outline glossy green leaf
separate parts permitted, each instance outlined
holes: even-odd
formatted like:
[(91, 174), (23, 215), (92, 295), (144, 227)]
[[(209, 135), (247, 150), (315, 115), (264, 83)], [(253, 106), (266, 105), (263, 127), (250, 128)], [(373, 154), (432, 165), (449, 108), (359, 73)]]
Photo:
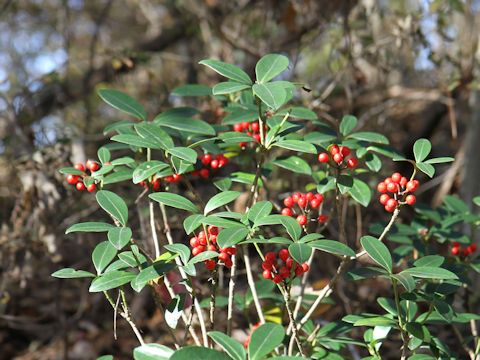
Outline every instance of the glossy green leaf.
[(149, 122), (143, 122), (135, 125), (135, 129), (139, 136), (152, 143), (156, 144), (159, 149), (167, 150), (173, 147), (174, 143), (171, 137), (157, 124)]
[(80, 278), (95, 277), (95, 275), (89, 272), (81, 270), (76, 270), (72, 268), (64, 268), (59, 270), (58, 270), (51, 274), (52, 277), (61, 278), (70, 278), (68, 279), (75, 278)]
[(241, 142), (252, 142), (253, 138), (245, 133), (241, 132), (224, 132), (219, 135), (219, 137), (224, 143), (229, 144), (237, 144)]
[(73, 167), (62, 167), (64, 168), (60, 168), (58, 171), (63, 174), (67, 174), (76, 175), (80, 176), (84, 174), (85, 173)]
[(98, 159), (99, 159), (102, 164), (106, 164), (105, 163), (110, 161), (111, 157), (111, 154), (109, 150), (105, 147), (100, 147), (97, 152)]
[(155, 118), (154, 121), (158, 125), (173, 129), (184, 132), (188, 132), (193, 134), (206, 135), (215, 135), (215, 129), (209, 124), (205, 121), (188, 117), (180, 116), (167, 116), (162, 113)]
[(303, 107), (288, 107), (290, 108), (285, 108), (280, 110), (276, 112), (276, 115), (285, 116), (288, 112), (290, 118), (295, 118), (309, 120), (315, 120), (319, 119), (315, 112), (307, 108)]
[(201, 96), (208, 96), (212, 95), (212, 89), (209, 87), (205, 85), (199, 84), (187, 84), (185, 85), (179, 86), (172, 90), (171, 94), (173, 95), (180, 96), (190, 96), (194, 97)]
[(232, 359), (237, 360), (246, 360), (246, 353), (243, 347), (243, 345), (221, 332), (217, 331), (209, 331), (208, 336), (212, 338), (212, 340), (222, 348)]
[(105, 241), (98, 244), (95, 248), (92, 253), (92, 260), (96, 270), (98, 274), (102, 273), (102, 272), (110, 263), (115, 257), (117, 253), (117, 251), (113, 245), (109, 241)]
[(204, 210), (204, 215), (205, 215), (212, 211), (233, 201), (240, 196), (241, 193), (237, 191), (226, 191), (218, 194), (217, 194), (211, 198), (210, 199), (207, 203)]
[(436, 267), (440, 267), (443, 263), (445, 259), (444, 257), (437, 255), (427, 255), (429, 256), (424, 256), (420, 258), (413, 263), (415, 267), (423, 266)]
[(121, 134), (117, 135), (114, 135), (110, 140), (141, 148), (162, 149), (162, 147), (157, 143), (146, 139), (140, 136), (133, 134)]
[(375, 317), (368, 317), (361, 319), (358, 320), (354, 322), (354, 326), (390, 326), (392, 327), (396, 325), (395, 321), (392, 319), (385, 317), (381, 316), (377, 316)]
[(106, 232), (115, 227), (111, 224), (99, 222), (84, 222), (82, 223), (78, 223), (71, 226), (66, 230), (65, 234), (67, 234), (75, 232)]
[(422, 138), (417, 140), (414, 144), (413, 149), (414, 156), (417, 163), (420, 163), (427, 158), (431, 151), (431, 144), (429, 140)]
[(119, 110), (129, 114), (140, 120), (146, 120), (147, 115), (145, 110), (142, 105), (128, 95), (120, 91), (111, 89), (102, 89), (98, 91), (99, 95), (106, 103)]
[(143, 162), (133, 171), (133, 175), (132, 180), (135, 185), (143, 181), (156, 174), (156, 173), (169, 167), (167, 163), (155, 160)]
[(168, 150), (168, 153), (183, 160), (193, 164), (196, 163), (197, 159), (197, 155), (196, 151), (190, 148), (184, 147), (173, 147)]
[(317, 154), (317, 152), (316, 148), (312, 144), (305, 141), (297, 140), (281, 140), (277, 142), (272, 145), (275, 146), (283, 148), (294, 151), (306, 153)]
[(410, 274), (401, 272), (402, 273), (392, 275), (392, 277), (399, 281), (405, 289), (409, 292), (413, 291), (414, 290), (416, 285), (414, 279)]
[(170, 328), (177, 329), (178, 321), (182, 316), (185, 304), (185, 293), (181, 293), (174, 296), (174, 297), (170, 302), (165, 309), (165, 321)]
[(277, 54), (267, 54), (260, 59), (257, 63), (255, 69), (257, 81), (259, 83), (263, 83), (268, 82), (288, 68), (289, 62), (288, 58), (286, 56)]
[(114, 183), (123, 182), (121, 181), (131, 180), (133, 175), (133, 169), (123, 168), (113, 172), (112, 173), (105, 176), (104, 176), (103, 180), (103, 184), (105, 185)]
[(171, 356), (169, 360), (231, 360), (230, 357), (223, 353), (216, 350), (204, 347), (196, 346), (188, 346), (178, 350)]
[(452, 162), (456, 159), (455, 158), (449, 157), (440, 157), (436, 158), (433, 158), (425, 161), (426, 164), (434, 164), (447, 163)]
[(132, 238), (132, 232), (130, 228), (128, 227), (117, 227), (110, 229), (108, 232), (108, 239), (111, 244), (118, 250), (120, 250), (129, 243), (131, 238)]
[(340, 123), (339, 128), (340, 133), (345, 136), (349, 134), (354, 130), (357, 125), (358, 121), (356, 117), (351, 115), (346, 115), (345, 117), (344, 115)]
[(272, 163), (280, 167), (293, 172), (302, 174), (311, 175), (311, 169), (308, 163), (304, 160), (296, 156), (292, 156), (287, 158), (274, 160)]
[(288, 249), (291, 257), (298, 263), (301, 264), (307, 261), (310, 257), (312, 253), (312, 248), (309, 244), (299, 243), (295, 243), (290, 245)]
[(209, 59), (210, 60), (203, 60), (198, 63), (204, 65), (205, 65), (221, 75), (237, 82), (250, 85), (252, 82), (249, 76), (242, 70), (236, 66), (231, 64), (225, 63), (221, 61)]
[(212, 90), (214, 96), (215, 95), (220, 95), (229, 94), (241, 91), (250, 88), (250, 85), (246, 84), (244, 84), (232, 81), (227, 81), (229, 82), (222, 82), (215, 85)]
[(452, 272), (448, 270), (439, 267), (421, 266), (417, 266), (419, 267), (410, 268), (403, 271), (399, 274), (408, 274), (412, 276), (417, 278), (434, 279), (441, 279), (445, 280), (452, 279), (458, 279), (458, 276)]
[(188, 263), (188, 265), (192, 265), (203, 261), (217, 257), (218, 257), (218, 253), (214, 251), (205, 251), (197, 255), (190, 259), (190, 260)]
[(347, 138), (350, 138), (362, 141), (364, 141), (381, 144), (385, 144), (385, 145), (389, 144), (389, 140), (383, 135), (378, 133), (372, 132), (356, 132), (348, 135)]
[(254, 84), (252, 88), (256, 96), (261, 99), (263, 103), (274, 110), (276, 110), (282, 106), (286, 102), (287, 98), (287, 93), (285, 89), (281, 84), (275, 83), (268, 83), (266, 84)]
[(194, 213), (198, 213), (199, 211), (198, 207), (194, 204), (188, 199), (180, 195), (172, 193), (164, 192), (157, 192), (149, 195), (149, 197), (153, 200), (168, 206), (188, 211)]
[(316, 240), (308, 243), (312, 248), (327, 252), (332, 254), (351, 257), (355, 256), (355, 252), (351, 248), (344, 244), (338, 241), (328, 240)]
[(124, 227), (128, 220), (128, 210), (127, 206), (121, 197), (114, 193), (110, 191), (106, 190), (101, 190), (97, 192), (96, 197), (98, 204), (108, 213), (114, 218), (120, 222)]
[(360, 240), (362, 246), (371, 258), (379, 265), (391, 273), (392, 271), (392, 258), (388, 249), (384, 244), (377, 239), (371, 236), (363, 236)]
[(273, 206), (271, 202), (267, 201), (260, 201), (253, 205), (249, 210), (247, 215), (249, 220), (253, 222), (257, 221), (256, 220), (266, 216), (270, 215), (273, 209)]
[(348, 191), (348, 192), (352, 197), (353, 199), (362, 205), (362, 206), (367, 207), (370, 202), (372, 195), (371, 189), (370, 188), (366, 183), (362, 181), (357, 178), (353, 178), (353, 185)]
[(167, 360), (171, 357), (174, 352), (175, 351), (163, 345), (151, 343), (152, 344), (145, 344), (135, 348), (133, 352), (134, 360)]
[(89, 288), (89, 292), (100, 292), (110, 290), (118, 287), (130, 282), (134, 278), (136, 277), (136, 274), (134, 273), (123, 271), (113, 271), (104, 274), (100, 276), (93, 280)]
[(245, 239), (249, 233), (249, 229), (243, 226), (237, 226), (221, 230), (217, 238), (217, 243), (220, 248), (225, 248), (233, 246)]
[(169, 251), (173, 253), (179, 254), (182, 261), (185, 265), (187, 263), (190, 257), (190, 250), (186, 245), (177, 243), (173, 243), (175, 244), (170, 244), (164, 245), (164, 248)]
[(433, 166), (433, 165), (426, 163), (417, 163), (416, 165), (419, 170), (427, 175), (431, 178), (433, 177), (435, 173), (435, 169)]
[(258, 328), (252, 333), (249, 344), (248, 349), (248, 356), (249, 360), (258, 360), (263, 359), (267, 355), (272, 352), (275, 348), (281, 344), (285, 335), (283, 326), (277, 324), (269, 323), (265, 323)]
[(170, 271), (176, 267), (176, 263), (159, 261), (141, 270), (132, 282), (132, 287), (135, 291), (140, 292), (149, 282), (157, 279), (165, 275), (169, 271)]
[(190, 234), (200, 226), (201, 226), (204, 216), (200, 214), (194, 214), (189, 216), (184, 220), (183, 224), (186, 234)]

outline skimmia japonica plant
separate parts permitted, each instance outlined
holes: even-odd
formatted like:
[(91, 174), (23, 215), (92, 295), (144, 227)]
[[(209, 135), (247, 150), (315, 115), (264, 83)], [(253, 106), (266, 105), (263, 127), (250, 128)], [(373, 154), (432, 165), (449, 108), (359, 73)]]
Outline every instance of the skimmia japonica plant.
[[(423, 187), (419, 180), (434, 176), (436, 164), (451, 162), (451, 158), (431, 158), (431, 143), (421, 138), (413, 146), (413, 159), (406, 158), (389, 146), (388, 138), (378, 133), (361, 130), (355, 116), (344, 116), (337, 124), (320, 121), (314, 112), (305, 107), (291, 105), (293, 97), (301, 95), (301, 84), (274, 80), (290, 66), (287, 57), (270, 53), (257, 62), (254, 81), (239, 67), (212, 59), (199, 62), (227, 79), (211, 88), (203, 85), (186, 85), (173, 90), (173, 97), (210, 97), (210, 103), (215, 103), (214, 120), (204, 122), (204, 113), (193, 107), (174, 107), (150, 118), (141, 104), (119, 90), (99, 89), (100, 98), (127, 117), (108, 126), (104, 132), (112, 141), (98, 150), (98, 159), (60, 169), (75, 190), (93, 192), (99, 205), (109, 216), (110, 222), (83, 222), (72, 225), (66, 232), (96, 232), (100, 241), (92, 251), (93, 272), (70, 268), (60, 269), (52, 275), (59, 278), (91, 278), (89, 292), (102, 292), (114, 311), (129, 324), (140, 344), (133, 352), (134, 359), (227, 359), (244, 360), (304, 358), (321, 359), (352, 358), (352, 348), (366, 359), (381, 359), (383, 344), (398, 349), (398, 359), (474, 358), (480, 352), (474, 324), (480, 317), (469, 311), (467, 298), (471, 292), (469, 275), (480, 270), (476, 246), (462, 230), (480, 225), (480, 218), (469, 212), (468, 205), (451, 195), (436, 209), (417, 202), (416, 194)], [(336, 289), (364, 281), (383, 284), (385, 296), (363, 307), (370, 312), (339, 313), (338, 319), (324, 321), (317, 311), (321, 305), (337, 302)], [(172, 340), (167, 344), (146, 343), (126, 300), (149, 288), (165, 320), (165, 330)], [(129, 206), (142, 200), (150, 221), (150, 234), (147, 238), (131, 225)], [(407, 171), (380, 179), (383, 165), (396, 161), (407, 161)], [(321, 288), (312, 289), (309, 276), (326, 270), (325, 261), (335, 267)], [(120, 181), (137, 189), (136, 200), (112, 191)], [(362, 224), (362, 207), (370, 207), (382, 217), (370, 224)], [(452, 349), (441, 337), (458, 332), (462, 343)], [(169, 301), (158, 295), (166, 289)], [(358, 227), (356, 236), (346, 229)], [(244, 333), (243, 340), (231, 334)]]

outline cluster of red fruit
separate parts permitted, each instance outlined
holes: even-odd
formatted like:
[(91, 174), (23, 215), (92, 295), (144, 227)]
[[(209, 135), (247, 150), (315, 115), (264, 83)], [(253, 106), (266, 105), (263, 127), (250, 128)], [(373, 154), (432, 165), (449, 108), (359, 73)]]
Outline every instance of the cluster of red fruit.
[(92, 173), (100, 169), (100, 165), (96, 162), (91, 160), (88, 160), (85, 165), (81, 163), (74, 164), (74, 168), (85, 173), (82, 175), (78, 175), (68, 174), (66, 179), (68, 184), (74, 185), (78, 191), (82, 191), (86, 190), (89, 192), (94, 192), (96, 189), (96, 185), (95, 183), (85, 186), (83, 179), (86, 174), (87, 169), (91, 173)]
[[(296, 192), (291, 196), (286, 197), (283, 202), (285, 208), (282, 209), (281, 214), (285, 216), (292, 216), (297, 215), (294, 208), (296, 204), (300, 209), (300, 214), (296, 216), (296, 219), (299, 224), (303, 226), (308, 223), (308, 217), (306, 213), (310, 213), (310, 209), (318, 209), (322, 203), (324, 199), (323, 195), (318, 193), (314, 194), (310, 192), (303, 194), (299, 192)], [(320, 223), (324, 223), (328, 220), (328, 216), (319, 214), (317, 219)]]
[(335, 144), (331, 144), (328, 149), (329, 153), (323, 152), (318, 155), (318, 161), (321, 163), (329, 163), (332, 159), (338, 166), (342, 166), (345, 168), (349, 168), (354, 169), (358, 164), (358, 158), (351, 156), (350, 158), (349, 156), (351, 153), (351, 149), (346, 146), (339, 146)]
[(268, 252), (265, 256), (265, 260), (262, 264), (263, 271), (262, 275), (265, 279), (269, 279), (277, 284), (288, 279), (292, 278), (296, 275), (298, 277), (309, 270), (309, 266), (307, 263), (299, 264), (294, 261), (290, 256), (288, 249), (281, 249), (278, 253), (278, 258), (285, 264), (282, 266), (280, 266), (277, 261), (277, 254), (274, 252)]
[[(397, 172), (396, 172), (377, 185), (377, 190), (382, 194), (379, 199), (379, 201), (385, 208), (386, 212), (392, 212), (400, 205), (404, 204), (413, 205), (416, 203), (416, 199), (415, 195), (407, 193), (412, 193), (417, 190), (420, 184), (418, 180), (409, 180)], [(389, 193), (393, 194), (393, 197), (388, 194)], [(404, 196), (404, 200), (399, 200)]]
[(472, 244), (466, 247), (462, 248), (458, 242), (454, 242), (451, 249), (451, 253), (456, 256), (459, 255), (467, 256), (474, 253), (477, 249), (477, 245), (476, 244)]
[[(157, 178), (154, 174), (151, 181), (146, 180), (139, 182), (139, 185), (144, 186), (142, 187), (149, 188), (150, 185), (153, 191), (159, 191), (161, 188), (161, 182), (162, 178)], [(175, 183), (180, 181), (183, 175), (179, 174), (172, 174), (174, 175), (167, 176), (163, 178), (164, 181), (168, 183)]]
[[(261, 140), (260, 135), (260, 123), (257, 121), (252, 123), (246, 122), (238, 123), (233, 125), (233, 130), (236, 132), (244, 132), (248, 135), (252, 137), (258, 144)], [(242, 142), (238, 145), (243, 149), (247, 146), (247, 142)], [(267, 128), (268, 127), (264, 126), (265, 131), (266, 133)]]
[(215, 170), (219, 169), (225, 166), (229, 163), (229, 159), (222, 154), (218, 154), (215, 156), (211, 154), (207, 153), (198, 157), (199, 162), (200, 161), (202, 168), (197, 170), (192, 171), (192, 176), (199, 176), (205, 179), (209, 178), (210, 174), (210, 169)]
[(198, 235), (190, 239), (190, 245), (192, 248), (192, 255), (195, 256), (205, 251), (214, 251), (219, 253), (218, 257), (214, 259), (209, 259), (204, 261), (207, 269), (211, 271), (215, 269), (218, 262), (221, 261), (227, 268), (231, 268), (233, 264), (231, 256), (236, 254), (236, 247), (219, 248), (217, 241), (217, 236), (219, 232), (218, 227), (214, 226), (209, 226), (206, 233), (205, 231), (200, 231)]

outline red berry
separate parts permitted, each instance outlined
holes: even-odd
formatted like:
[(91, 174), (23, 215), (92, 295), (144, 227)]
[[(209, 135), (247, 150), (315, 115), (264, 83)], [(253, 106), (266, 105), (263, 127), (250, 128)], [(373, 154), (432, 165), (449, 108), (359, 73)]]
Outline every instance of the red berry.
[(286, 267), (282, 267), (279, 272), (280, 276), (284, 279), (291, 277), (290, 276), (290, 269), (289, 269)]
[(324, 152), (325, 153), (320, 153), (318, 156), (318, 161), (321, 163), (328, 163), (329, 159), (329, 155), (328, 154)]
[(205, 261), (206, 268), (210, 271), (213, 271), (214, 270), (216, 266), (216, 262), (212, 259), (209, 259)]
[(224, 263), (225, 267), (227, 268), (231, 268), (233, 265), (233, 263), (231, 259), (229, 257)]
[(390, 207), (391, 208), (396, 208), (398, 204), (397, 200), (396, 200), (392, 198), (387, 201), (386, 206)]
[(336, 153), (333, 157), (333, 160), (338, 164), (342, 162), (343, 161), (343, 157), (340, 153)]
[(229, 258), (230, 260), (230, 256), (228, 254), (221, 252), (223, 253), (220, 253), (218, 257), (219, 259), (220, 260), (224, 262), (228, 260)]
[(92, 172), (97, 171), (100, 167), (98, 163), (94, 161), (90, 160), (88, 160), (86, 164), (87, 169), (88, 169)]
[(407, 178), (405, 177), (401, 177), (399, 184), (403, 187), (405, 187), (408, 182)]
[(331, 155), (335, 155), (340, 153), (340, 150), (338, 146), (334, 144), (332, 145), (331, 145), (329, 150)]
[(241, 149), (245, 149), (247, 145), (247, 142), (240, 142), (239, 145)]
[(212, 226), (208, 226), (208, 233), (211, 235), (218, 235), (219, 232), (218, 227), (214, 226), (210, 225)]
[(224, 249), (227, 254), (232, 255), (236, 255), (237, 251), (238, 250), (234, 247), (229, 247), (225, 249)]
[(77, 175), (68, 174), (66, 179), (68, 184), (75, 185), (79, 180), (79, 176)]
[(294, 262), (292, 258), (287, 258), (285, 262), (285, 263), (287, 267), (287, 268), (291, 268), (294, 264)]
[(202, 156), (201, 161), (203, 165), (208, 166), (212, 160), (212, 158), (211, 154), (206, 154)]
[(283, 280), (281, 276), (281, 275), (278, 274), (274, 276), (273, 279), (274, 283), (278, 284), (279, 283)]
[(315, 198), (310, 201), (310, 207), (313, 209), (315, 209), (319, 207), (321, 203), (321, 201), (319, 199)]
[(260, 126), (259, 122), (253, 122), (251, 125), (251, 130), (254, 132), (259, 132)]
[(379, 200), (382, 205), (386, 205), (389, 200), (390, 200), (390, 196), (387, 194), (383, 194), (380, 196), (380, 200)]
[(181, 174), (174, 174), (172, 175), (173, 181), (173, 182), (177, 182), (181, 180), (182, 176)]
[(241, 125), (243, 129), (244, 130), (248, 130), (250, 126), (250, 123), (248, 122), (242, 122)]
[(263, 263), (262, 261), (262, 269), (265, 270), (271, 270), (273, 265), (272, 262), (268, 261), (264, 261)]
[(358, 163), (358, 162), (357, 158), (351, 158), (349, 159), (348, 159), (347, 163), (347, 167), (352, 168), (352, 169), (356, 167), (357, 167)]
[(90, 191), (90, 193), (95, 191), (96, 189), (96, 184), (90, 184), (91, 185), (88, 185), (87, 190), (89, 193)]
[(297, 216), (296, 221), (297, 219), (298, 224), (302, 225), (302, 226), (306, 225), (308, 221), (307, 216), (302, 214), (302, 215)]
[(319, 221), (317, 222), (324, 223), (328, 220), (328, 216), (326, 215), (319, 215), (317, 219)]
[(78, 181), (80, 182), (77, 182), (76, 187), (77, 190), (82, 191), (86, 189), (86, 188), (83, 182), (82, 181)]
[(78, 163), (74, 165), (74, 168), (83, 172), (85, 171), (85, 167), (82, 163)]
[(201, 245), (200, 245), (196, 247), (192, 250), (192, 255), (195, 256), (205, 251), (205, 247)]
[(286, 261), (289, 257), (289, 253), (288, 249), (281, 249), (278, 253), (279, 258), (283, 261), (286, 262)]
[(413, 192), (417, 190), (419, 185), (419, 181), (417, 180), (412, 180), (407, 183), (406, 188), (409, 192)]
[(302, 194), (300, 192), (296, 192), (292, 195), (292, 199), (294, 203), (297, 203), (300, 198), (302, 197)]
[(307, 201), (311, 201), (314, 197), (314, 194), (311, 192), (307, 192), (309, 193), (305, 194), (305, 197)]
[(293, 212), (292, 209), (287, 207), (288, 208), (283, 208), (281, 212), (282, 215), (287, 216), (293, 216)]
[(154, 191), (158, 191), (160, 189), (161, 185), (161, 183), (159, 179), (158, 179), (154, 181), (152, 185), (152, 187)]
[(262, 273), (262, 276), (266, 279), (271, 279), (272, 277), (271, 271), (266, 269), (266, 271), (265, 269)]
[(303, 271), (303, 272), (307, 272), (309, 269), (309, 267), (308, 262), (307, 264), (306, 262), (302, 264), (301, 267)]
[(452, 255), (458, 255), (460, 251), (460, 248), (458, 247), (452, 247), (451, 251)]
[(395, 209), (395, 207), (391, 207), (387, 205), (384, 206), (386, 207), (384, 207), (386, 211), (390, 213), (394, 211)]
[(459, 242), (455, 242), (451, 245), (454, 247), (460, 247), (460, 243)]
[(343, 157), (347, 157), (350, 153), (351, 152), (350, 148), (345, 146), (341, 146), (340, 148), (340, 152)]
[(210, 242), (215, 243), (217, 242), (217, 235), (209, 235), (209, 238)]
[(297, 265), (295, 269), (295, 274), (298, 278), (299, 277), (303, 274), (303, 270), (302, 267)]
[(477, 249), (477, 245), (476, 244), (472, 244), (467, 247), (469, 254), (470, 254), (474, 253)]
[(209, 170), (204, 168), (199, 171), (199, 174), (201, 177), (206, 179), (209, 178), (209, 174), (210, 174)]
[(254, 134), (253, 137), (256, 142), (260, 142), (261, 140), (260, 134)]
[(212, 245), (208, 245), (207, 248), (208, 251), (217, 251), (217, 247), (215, 245), (211, 244)]
[(315, 198), (319, 200), (321, 204), (323, 202), (324, 198), (323, 194), (317, 193), (319, 194), (315, 194)]
[(305, 207), (307, 204), (307, 200), (305, 196), (301, 196), (303, 197), (299, 198), (297, 203), (300, 208), (305, 208)]
[(401, 181), (402, 175), (400, 173), (396, 172), (393, 174), (392, 174), (391, 178), (393, 182), (398, 183)]
[(294, 202), (293, 198), (289, 196), (290, 197), (285, 198), (283, 202), (286, 207), (290, 208), (294, 206)]
[(387, 190), (392, 193), (396, 193), (398, 190), (398, 186), (395, 182), (391, 182), (387, 184)]
[(200, 245), (199, 241), (197, 237), (192, 237), (189, 242), (191, 247), (194, 248)]
[(212, 160), (210, 163), (210, 167), (213, 169), (217, 169), (219, 166), (219, 161), (215, 159), (216, 160)]
[(408, 205), (414, 205), (416, 203), (416, 199), (415, 195), (408, 195), (405, 200)]
[(387, 191), (387, 184), (384, 182), (380, 182), (377, 186), (377, 191), (381, 193), (386, 193)]
[(242, 132), (243, 130), (242, 124), (240, 123), (236, 123), (238, 124), (234, 124), (233, 127), (234, 131), (237, 132)]
[(228, 159), (224, 157), (225, 158), (222, 158), (218, 160), (219, 164), (219, 168), (226, 166), (228, 163)]
[(275, 262), (276, 258), (276, 256), (275, 252), (269, 252), (265, 254), (265, 260), (270, 263), (271, 263)]
[(392, 178), (390, 177), (388, 177), (384, 180), (385, 184), (387, 184), (393, 182)]

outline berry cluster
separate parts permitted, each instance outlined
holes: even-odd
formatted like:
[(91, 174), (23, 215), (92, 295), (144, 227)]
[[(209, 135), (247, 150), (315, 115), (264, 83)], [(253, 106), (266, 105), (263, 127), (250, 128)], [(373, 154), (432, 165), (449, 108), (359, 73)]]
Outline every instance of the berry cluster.
[(205, 260), (204, 262), (208, 270), (213, 271), (216, 267), (220, 260), (228, 269), (232, 267), (233, 263), (231, 259), (231, 256), (236, 254), (236, 247), (219, 248), (217, 241), (217, 236), (219, 232), (218, 227), (214, 226), (209, 226), (206, 233), (205, 231), (200, 231), (198, 235), (190, 239), (190, 245), (192, 248), (192, 255), (195, 256), (205, 251), (214, 251), (219, 253), (218, 258)]
[(298, 277), (309, 270), (309, 266), (307, 263), (299, 264), (294, 261), (290, 256), (288, 249), (281, 249), (278, 253), (278, 258), (285, 264), (282, 266), (280, 266), (277, 261), (277, 254), (274, 252), (268, 252), (265, 256), (265, 260), (262, 264), (263, 271), (262, 275), (265, 279), (269, 279), (277, 284), (281, 282), (292, 278), (296, 276)]
[(192, 171), (192, 176), (199, 176), (205, 179), (209, 178), (210, 174), (210, 170), (217, 170), (225, 166), (229, 163), (229, 159), (222, 154), (218, 154), (215, 156), (211, 154), (207, 153), (198, 157), (198, 159), (201, 165), (201, 168), (196, 170)]
[[(248, 135), (252, 137), (258, 144), (260, 141), (260, 123), (257, 121), (252, 123), (246, 122), (238, 123), (233, 125), (233, 130), (236, 132), (244, 132)], [(242, 142), (238, 144), (243, 150), (247, 146), (247, 142)], [(266, 133), (267, 128), (268, 127), (264, 126), (265, 131)]]
[(328, 163), (332, 160), (335, 163), (341, 168), (349, 168), (354, 169), (358, 164), (358, 159), (352, 156), (348, 157), (351, 153), (351, 149), (346, 146), (339, 146), (335, 144), (331, 144), (328, 149), (329, 153), (323, 152), (318, 155), (318, 161), (321, 163)]
[[(412, 193), (417, 190), (420, 184), (418, 180), (409, 180), (397, 172), (396, 172), (377, 185), (377, 190), (382, 194), (379, 199), (379, 201), (385, 208), (386, 212), (393, 212), (398, 206), (403, 204), (414, 205), (416, 201), (415, 195), (407, 193)], [(390, 192), (393, 196), (389, 195)]]
[[(308, 216), (311, 210), (319, 208), (322, 203), (324, 199), (323, 195), (318, 193), (314, 194), (310, 192), (303, 194), (299, 192), (295, 192), (294, 194), (285, 198), (283, 202), (285, 208), (282, 209), (281, 214), (285, 216), (295, 216), (298, 223), (303, 226), (308, 223)], [(319, 214), (316, 220), (322, 223), (326, 222), (328, 218), (326, 215)], [(299, 212), (295, 211), (295, 205), (297, 205), (300, 210)]]
[[(149, 187), (154, 191), (159, 191), (161, 188), (161, 182), (162, 178), (160, 178), (154, 175), (151, 181), (146, 180), (139, 182), (139, 185), (144, 186), (142, 187), (149, 188)], [(164, 181), (168, 183), (175, 183), (180, 181), (183, 175), (179, 174), (172, 174), (174, 175), (167, 176), (163, 178)]]
[(89, 192), (94, 192), (96, 189), (96, 183), (89, 184), (91, 185), (86, 186), (84, 182), (84, 176), (88, 176), (87, 171), (91, 172), (90, 174), (100, 169), (100, 165), (96, 162), (91, 160), (88, 160), (85, 165), (81, 163), (74, 164), (74, 168), (84, 173), (81, 175), (75, 175), (71, 174), (67, 175), (66, 179), (67, 183), (75, 186), (78, 191), (82, 191), (86, 190)]
[(472, 244), (466, 247), (462, 248), (458, 242), (454, 242), (452, 245), (451, 251), (452, 255), (453, 255), (457, 256), (462, 255), (465, 257), (476, 252), (477, 248), (477, 246), (476, 244)]

